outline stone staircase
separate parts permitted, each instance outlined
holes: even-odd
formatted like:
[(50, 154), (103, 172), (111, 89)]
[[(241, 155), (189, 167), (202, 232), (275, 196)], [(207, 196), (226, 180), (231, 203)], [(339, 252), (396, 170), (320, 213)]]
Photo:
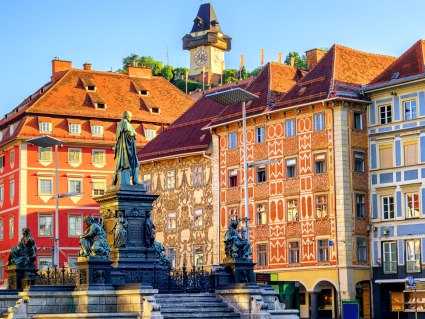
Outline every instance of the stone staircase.
[(229, 318), (236, 319), (236, 318), (240, 319), (240, 315), (236, 313), (212, 293), (200, 293), (192, 294), (186, 293), (188, 294), (159, 294), (155, 295), (156, 303), (161, 306), (161, 313), (165, 319), (181, 319), (194, 318), (217, 319), (225, 319)]

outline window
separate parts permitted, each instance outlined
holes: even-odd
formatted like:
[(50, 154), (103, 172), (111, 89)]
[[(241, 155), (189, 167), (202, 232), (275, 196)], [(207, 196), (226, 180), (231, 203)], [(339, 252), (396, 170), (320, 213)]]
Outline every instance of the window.
[(50, 179), (41, 179), (41, 178), (38, 180), (39, 184), (39, 195), (52, 195), (52, 180)]
[(156, 130), (152, 129), (145, 129), (145, 136), (146, 140), (151, 140), (156, 137)]
[(176, 252), (174, 248), (167, 248), (167, 255), (170, 260), (171, 264), (171, 267), (176, 267), (177, 263), (177, 259)]
[(10, 201), (13, 202), (15, 193), (15, 183), (12, 179), (12, 181), (10, 181), (10, 195), (9, 193), (10, 197)]
[(229, 187), (234, 187), (238, 186), (238, 173), (237, 169), (229, 169), (228, 173), (229, 177)]
[(146, 174), (142, 174), (142, 182), (144, 186), (146, 191), (148, 192), (152, 191), (152, 177), (151, 173), (144, 173)]
[(267, 214), (266, 205), (264, 204), (258, 204), (257, 207), (257, 213), (256, 211), (257, 219), (257, 225), (266, 225), (267, 223)]
[(0, 219), (0, 240), (4, 240), (4, 220), (2, 219)]
[(382, 196), (382, 218), (383, 220), (394, 219), (395, 214), (394, 213), (394, 197), (392, 196)]
[(384, 105), (386, 106), (381, 106), (379, 107), (380, 121), (381, 124), (387, 124), (392, 122), (392, 112), (391, 105)]
[(10, 135), (11, 137), (14, 133), (14, 130), (15, 128), (13, 123), (11, 126), (10, 124)]
[(71, 193), (75, 193), (80, 194), (82, 191), (82, 181), (80, 180), (69, 180), (69, 192)]
[(77, 124), (73, 123), (69, 125), (70, 134), (81, 134), (81, 124)]
[(286, 178), (293, 178), (297, 176), (296, 168), (296, 158), (292, 158), (290, 159), (286, 159)]
[(355, 194), (355, 213), (357, 218), (365, 218), (366, 216), (365, 196), (364, 194), (363, 194)]
[(105, 150), (93, 150), (92, 155), (92, 160), (94, 164), (102, 165), (105, 164)]
[(318, 240), (318, 261), (321, 262), (325, 262), (329, 261), (329, 240), (327, 239), (321, 239), (323, 240)]
[(13, 148), (10, 152), (10, 167), (13, 168), (15, 163), (15, 151)]
[(327, 210), (327, 195), (317, 195), (315, 198), (316, 214), (316, 218), (323, 218), (328, 217)]
[(293, 221), (297, 221), (299, 220), (298, 209), (298, 199), (290, 199), (288, 200), (287, 201), (287, 221), (289, 222)]
[(53, 260), (51, 256), (38, 256), (38, 268), (41, 270), (47, 270), (47, 268), (53, 269)]
[(256, 143), (261, 143), (265, 141), (265, 130), (264, 126), (260, 126), (262, 127), (256, 127), (255, 130), (256, 139)]
[(50, 147), (42, 148), (44, 147), (39, 147), (39, 151), (38, 158), (39, 156), (39, 161), (52, 161), (52, 148)]
[(93, 180), (92, 183), (92, 196), (97, 196), (104, 195), (105, 193), (106, 185), (106, 181), (97, 180)]
[(68, 151), (68, 159), (69, 163), (76, 164), (82, 163), (81, 162), (81, 149), (70, 148)]
[(289, 242), (289, 263), (299, 263), (300, 261), (300, 244), (297, 240), (296, 242)]
[(167, 170), (166, 173), (166, 190), (171, 190), (175, 189), (176, 180), (175, 171), (176, 170)]
[(314, 157), (314, 170), (315, 174), (327, 173), (326, 172), (326, 153), (322, 153), (318, 154), (315, 154)]
[(204, 264), (204, 249), (203, 245), (195, 245), (194, 248), (194, 265), (197, 266), (203, 266)]
[(367, 260), (367, 242), (365, 238), (357, 238), (356, 244), (357, 254), (357, 261), (362, 262), (366, 262)]
[(68, 229), (69, 237), (77, 237), (83, 234), (83, 216), (79, 215), (80, 216), (70, 215), (68, 217), (68, 222), (69, 226)]
[(168, 212), (167, 215), (167, 229), (170, 230), (175, 230), (176, 228), (176, 212)]
[(39, 129), (40, 133), (51, 133), (52, 131), (52, 123), (48, 122), (40, 122), (39, 125)]
[(394, 166), (393, 163), (393, 149), (392, 145), (380, 145), (379, 148), (379, 164), (381, 169), (391, 168)]
[(38, 235), (41, 236), (52, 236), (53, 234), (53, 218), (52, 214), (39, 214), (38, 219)]
[(416, 141), (413, 141), (409, 142), (405, 142), (404, 145), (404, 165), (406, 166), (413, 165), (417, 165), (418, 163), (418, 145)]
[(4, 185), (0, 185), (0, 202), (3, 203), (4, 201)]
[(14, 236), (14, 216), (10, 216), (9, 219), (9, 238), (13, 238)]
[(151, 107), (150, 109), (151, 113), (154, 113), (159, 114), (160, 112), (160, 108), (158, 107)]
[(420, 212), (419, 209), (419, 194), (417, 193), (408, 193), (410, 194), (406, 194), (406, 212), (407, 216), (405, 217), (410, 218), (419, 217)]
[(363, 114), (358, 112), (354, 112), (353, 117), (354, 122), (353, 125), (355, 130), (362, 130), (364, 129), (363, 122)]
[(86, 87), (87, 91), (96, 91), (96, 86), (94, 85), (87, 85)]
[(324, 122), (325, 120), (323, 111), (322, 113), (318, 113), (314, 114), (314, 130), (316, 131), (320, 131), (325, 129), (325, 124)]
[(267, 182), (266, 173), (266, 166), (264, 165), (260, 165), (256, 167), (256, 171), (257, 183)]
[(103, 136), (103, 126), (101, 125), (91, 125), (91, 131), (93, 136)]
[(286, 137), (290, 137), (295, 135), (295, 119), (290, 119), (292, 120), (287, 120), (285, 123), (285, 133)]
[(203, 165), (195, 165), (193, 168), (193, 185), (197, 187), (198, 186), (202, 186), (203, 184)]
[(408, 101), (404, 101), (403, 103), (404, 115), (404, 119), (407, 120), (416, 119), (417, 115), (416, 100), (410, 100)]
[(106, 109), (106, 104), (104, 103), (97, 102), (96, 104), (95, 102), (95, 107), (98, 109)]
[(1, 156), (0, 157), (0, 169), (3, 169), (5, 165), (5, 156), (3, 155)]
[(257, 245), (257, 266), (267, 266), (268, 262), (267, 257), (267, 245), (265, 244), (261, 244)]
[(407, 240), (405, 241), (406, 247), (406, 272), (419, 272), (421, 271), (420, 267), (421, 253), (420, 243), (420, 239), (414, 239), (412, 240)]
[(228, 147), (229, 149), (236, 148), (237, 146), (237, 132), (231, 132), (230, 134), (229, 132), (228, 139)]
[(197, 227), (202, 227), (203, 225), (203, 209), (195, 209), (193, 213), (194, 222), (194, 226)]
[(354, 171), (357, 172), (364, 173), (365, 171), (365, 154), (363, 153), (358, 152), (354, 152)]
[(383, 245), (383, 269), (384, 273), (396, 273), (397, 271), (397, 255), (396, 242), (384, 242)]
[(77, 265), (78, 257), (68, 256), (67, 262), (68, 264), (68, 268), (75, 269), (77, 269)]

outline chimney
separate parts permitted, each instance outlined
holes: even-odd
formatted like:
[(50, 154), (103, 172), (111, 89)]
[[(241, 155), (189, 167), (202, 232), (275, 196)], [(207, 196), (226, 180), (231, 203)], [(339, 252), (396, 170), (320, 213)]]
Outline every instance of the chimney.
[(315, 49), (310, 50), (305, 52), (306, 54), (307, 62), (307, 66), (308, 70), (310, 70), (315, 66), (317, 65), (320, 60), (325, 54), (326, 53), (324, 50), (315, 48)]
[(84, 71), (85, 70), (91, 70), (91, 63), (86, 62), (86, 63), (83, 64)]
[(295, 56), (291, 56), (290, 59), (290, 65), (291, 67), (295, 67)]
[(149, 68), (134, 66), (127, 66), (126, 70), (128, 75), (133, 77), (146, 78), (151, 78), (152, 76), (152, 70), (153, 69)]
[(71, 69), (72, 67), (72, 62), (70, 61), (59, 60), (58, 58), (54, 58), (56, 59), (52, 60), (52, 72), (51, 81), (53, 81), (53, 82), (59, 79), (63, 74), (65, 72)]

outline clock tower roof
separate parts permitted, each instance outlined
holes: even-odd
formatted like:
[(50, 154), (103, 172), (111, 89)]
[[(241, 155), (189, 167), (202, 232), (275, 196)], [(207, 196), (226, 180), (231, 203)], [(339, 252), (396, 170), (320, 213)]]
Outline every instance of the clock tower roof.
[(223, 33), (222, 32), (213, 8), (211, 3), (207, 3), (201, 5), (197, 14), (193, 22), (193, 26), (190, 33), (196, 32), (205, 31), (211, 30), (212, 31)]

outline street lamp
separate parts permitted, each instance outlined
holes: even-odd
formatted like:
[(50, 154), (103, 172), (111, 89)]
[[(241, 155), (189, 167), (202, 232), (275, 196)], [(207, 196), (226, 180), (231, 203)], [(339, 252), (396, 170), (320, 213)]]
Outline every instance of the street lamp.
[(215, 93), (207, 94), (206, 97), (210, 98), (219, 103), (223, 105), (231, 105), (233, 104), (242, 103), (243, 129), (243, 133), (244, 161), (243, 165), (244, 171), (244, 183), (245, 211), (246, 233), (246, 238), (248, 242), (250, 238), (249, 229), (249, 213), (248, 182), (248, 175), (247, 152), (246, 111), (246, 102), (251, 101), (258, 98), (258, 96), (238, 87), (236, 88), (231, 88), (231, 89)]
[(59, 267), (59, 207), (58, 203), (59, 195), (59, 190), (58, 183), (59, 185), (58, 170), (58, 146), (63, 144), (63, 141), (52, 137), (44, 135), (42, 136), (26, 140), (26, 142), (41, 147), (45, 148), (55, 146), (55, 238), (51, 239), (54, 241), (54, 264)]

